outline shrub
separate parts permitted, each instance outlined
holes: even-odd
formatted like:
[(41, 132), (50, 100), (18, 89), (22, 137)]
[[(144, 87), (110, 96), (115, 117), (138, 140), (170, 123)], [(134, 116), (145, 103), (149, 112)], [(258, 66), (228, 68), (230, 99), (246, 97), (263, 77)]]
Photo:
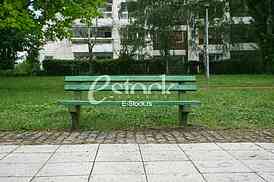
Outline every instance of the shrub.
[(0, 70), (10, 70), (14, 69), (14, 61), (12, 61), (9, 59), (3, 59), (3, 57), (0, 61)]
[(114, 60), (111, 59), (107, 60), (96, 60), (92, 61), (86, 60), (44, 60), (43, 63), (43, 67), (46, 74), (51, 75), (82, 75), (91, 74), (89, 75), (96, 74), (125, 74), (130, 73), (129, 64), (129, 60), (125, 59), (120, 59)]
[[(98, 75), (107, 74), (111, 75), (130, 74), (165, 74), (166, 63), (165, 59), (157, 58), (149, 60), (139, 61), (134, 60), (129, 57), (124, 56), (118, 59), (110, 59), (89, 61), (87, 60), (45, 60), (43, 63), (44, 72), (48, 75)], [(181, 58), (170, 58), (169, 62), (170, 74), (186, 73), (186, 62)]]
[(238, 51), (234, 52), (231, 52), (231, 58), (230, 60), (226, 60), (213, 62), (210, 63), (210, 69), (213, 74), (258, 74), (263, 73), (263, 66), (261, 58), (258, 52), (254, 51), (248, 51), (250, 52), (244, 51)]
[(19, 64), (15, 65), (15, 68), (13, 69), (4, 70), (0, 70), (0, 76), (27, 76), (31, 75), (32, 73), (31, 65), (29, 64), (25, 61), (24, 62)]
[(90, 68), (90, 62), (86, 60), (44, 60), (43, 63), (43, 67), (45, 74), (50, 75), (75, 75), (80, 74), (86, 72), (86, 73), (89, 72)]
[[(166, 58), (157, 57), (153, 59), (140, 61), (134, 60), (126, 56), (114, 60), (112, 59), (96, 60), (92, 61), (86, 60), (45, 60), (43, 63), (44, 73), (47, 75), (99, 75), (106, 74), (110, 75), (131, 74), (162, 74), (166, 73)], [(254, 51), (247, 54), (246, 52), (232, 52), (231, 60), (226, 60), (220, 61), (210, 62), (210, 69), (212, 74), (257, 74), (264, 73), (264, 71), (260, 55)], [(197, 73), (195, 67), (200, 64), (200, 68), (204, 69), (203, 63), (199, 62), (189, 63), (185, 57), (168, 57), (169, 74), (189, 74), (187, 73), (195, 74)], [(274, 62), (268, 65), (270, 72), (274, 73)]]

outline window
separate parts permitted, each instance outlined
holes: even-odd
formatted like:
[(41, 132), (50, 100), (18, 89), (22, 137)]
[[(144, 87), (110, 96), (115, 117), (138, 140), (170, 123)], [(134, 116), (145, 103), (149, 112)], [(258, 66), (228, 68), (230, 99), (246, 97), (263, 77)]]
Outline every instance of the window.
[[(209, 30), (209, 44), (222, 44), (223, 42), (222, 35), (222, 31), (218, 30), (218, 28), (212, 27), (210, 27)], [(204, 44), (204, 38), (205, 34), (203, 30), (202, 29), (199, 33), (199, 44)]]
[(128, 12), (127, 3), (126, 2), (122, 2), (120, 6), (119, 13), (119, 18), (122, 19), (128, 19)]
[[(112, 36), (112, 29), (109, 27), (103, 27), (97, 28), (93, 27), (91, 30), (91, 37), (95, 37), (95, 31), (96, 33), (96, 37), (103, 38), (111, 38)], [(73, 27), (73, 31), (75, 39), (76, 38), (87, 38), (88, 36), (88, 27), (78, 26), (80, 27)]]
[(106, 33), (105, 31), (105, 37), (107, 38), (111, 38), (112, 36), (112, 32), (111, 31), (107, 31)]
[(230, 3), (231, 11), (231, 15), (234, 17), (239, 17), (248, 16), (248, 7), (245, 2), (245, 0), (231, 0)]
[(185, 42), (186, 36), (186, 32), (180, 31), (175, 31), (177, 32), (173, 32), (171, 36), (172, 37), (171, 40), (172, 41), (171, 44), (172, 49), (177, 50), (182, 50), (186, 48), (185, 44), (186, 40)]
[(106, 38), (111, 38), (112, 36), (112, 31), (110, 27), (99, 27), (101, 28), (97, 28), (97, 37)]
[(232, 24), (232, 29), (231, 38), (233, 43), (240, 43), (255, 42), (256, 37), (254, 33), (253, 25), (238, 24), (234, 24), (233, 26)]
[(73, 34), (75, 38), (84, 38), (88, 37), (88, 31), (87, 27), (77, 26), (76, 26), (72, 28), (73, 30)]
[[(171, 33), (170, 42), (171, 40), (170, 45), (170, 49), (173, 50), (182, 50), (186, 49), (186, 32), (180, 31), (175, 31)], [(159, 38), (160, 35), (157, 33), (156, 32), (153, 36), (153, 46), (154, 50), (158, 50), (162, 49), (159, 47), (161, 47), (160, 43)]]
[(128, 11), (127, 8), (127, 3), (126, 2), (122, 2), (120, 7), (120, 11), (124, 12)]

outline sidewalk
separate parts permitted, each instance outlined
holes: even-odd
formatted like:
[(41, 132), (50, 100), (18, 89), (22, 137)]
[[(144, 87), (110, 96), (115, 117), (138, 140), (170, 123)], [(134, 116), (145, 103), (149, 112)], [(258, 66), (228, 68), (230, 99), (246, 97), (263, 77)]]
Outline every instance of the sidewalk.
[(235, 181), (240, 182), (274, 182), (274, 143), (204, 143), (202, 144), (94, 144), (72, 145), (0, 145), (0, 182), (104, 182), (231, 182)]

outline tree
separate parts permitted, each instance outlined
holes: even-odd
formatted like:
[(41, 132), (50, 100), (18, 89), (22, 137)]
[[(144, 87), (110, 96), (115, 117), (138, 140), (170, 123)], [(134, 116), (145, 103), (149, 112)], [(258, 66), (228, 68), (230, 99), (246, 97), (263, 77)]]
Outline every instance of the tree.
[(160, 51), (161, 56), (166, 60), (166, 73), (170, 72), (169, 71), (168, 64), (168, 59), (172, 45), (172, 34), (176, 25), (182, 25), (185, 18), (183, 13), (180, 8), (177, 8), (177, 1), (154, 0), (139, 0), (136, 2), (131, 2), (128, 4), (129, 14), (131, 20), (131, 24), (125, 30), (130, 30), (130, 34), (128, 36), (128, 40), (132, 43), (131, 50), (136, 52), (139, 59), (144, 59), (146, 53), (145, 48), (149, 46), (153, 46)]
[(25, 4), (21, 1), (8, 1), (6, 0), (1, 2), (0, 9), (0, 18), (1, 16), (0, 23), (0, 58), (1, 60), (0, 69), (12, 69), (14, 65), (14, 62), (17, 56), (17, 51), (23, 51), (28, 41), (29, 33), (36, 29), (36, 25), (33, 21), (30, 14), (28, 9), (23, 8)]
[(274, 60), (273, 40), (274, 40), (273, 30), (274, 24), (273, 20), (274, 14), (274, 4), (272, 0), (257, 1), (251, 0), (246, 0), (246, 2), (248, 6), (250, 15), (253, 17), (253, 22), (255, 29), (257, 40), (258, 46), (259, 46), (262, 57), (264, 68), (267, 72), (269, 64)]
[[(164, 0), (139, 0), (135, 2), (128, 2), (129, 16), (131, 21), (126, 30), (130, 30), (129, 35), (125, 42), (129, 44), (130, 50), (135, 51), (135, 53), (144, 55), (144, 49), (152, 45), (156, 49), (160, 50), (160, 54), (166, 61), (166, 72), (169, 73), (168, 63), (168, 59), (170, 55), (170, 50), (174, 50), (173, 42), (174, 32), (181, 25), (190, 25), (193, 29), (193, 37), (195, 40), (188, 46), (193, 46), (198, 52), (198, 45), (195, 43), (197, 39), (197, 29), (203, 26), (203, 21), (205, 9), (204, 4), (208, 3), (211, 9), (216, 10), (210, 12), (210, 21), (212, 26), (219, 27), (219, 29), (223, 31), (222, 27), (226, 24), (226, 19), (224, 18), (226, 1), (221, 2), (217, 0), (208, 0), (204, 1), (198, 0), (190, 0), (186, 1), (176, 0), (172, 0), (168, 1)], [(221, 18), (216, 19), (216, 14), (221, 12)]]
[[(1, 34), (0, 39), (1, 43), (0, 52), (1, 60), (5, 60), (5, 62), (9, 62), (9, 65), (13, 65), (13, 63), (16, 58), (16, 52), (24, 50), (28, 51), (33, 48), (37, 49), (48, 40), (53, 40), (66, 38), (72, 36), (71, 27), (75, 19), (80, 19), (87, 23), (92, 22), (93, 18), (99, 15), (98, 8), (102, 6), (105, 0), (76, 0), (72, 1), (56, 0), (0, 0), (0, 30)], [(5, 35), (9, 35), (7, 40)], [(13, 66), (9, 66), (5, 68), (10, 68)]]

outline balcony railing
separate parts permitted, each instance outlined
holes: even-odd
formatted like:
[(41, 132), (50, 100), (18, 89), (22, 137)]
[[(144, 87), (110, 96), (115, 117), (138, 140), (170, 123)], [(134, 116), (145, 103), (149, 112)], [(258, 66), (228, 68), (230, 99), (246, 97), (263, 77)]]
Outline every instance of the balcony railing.
[[(72, 43), (86, 43), (90, 40), (88, 38), (74, 37), (72, 38), (71, 39)], [(109, 38), (97, 37), (96, 40), (97, 43), (111, 43), (113, 42), (113, 38)], [(95, 38), (91, 38), (92, 41), (95, 41)]]

